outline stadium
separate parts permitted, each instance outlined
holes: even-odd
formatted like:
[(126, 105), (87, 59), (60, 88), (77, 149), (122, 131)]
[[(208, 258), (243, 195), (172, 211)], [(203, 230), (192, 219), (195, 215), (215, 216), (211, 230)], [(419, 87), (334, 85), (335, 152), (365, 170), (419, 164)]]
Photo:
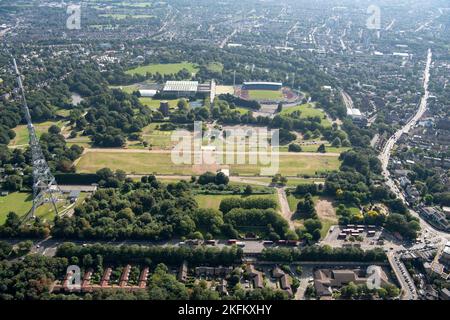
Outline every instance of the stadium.
[(295, 92), (290, 88), (286, 87), (285, 88), (281, 82), (248, 81), (239, 86), (235, 87), (235, 96), (245, 100), (253, 100), (257, 101), (262, 104), (268, 104), (287, 103), (285, 104), (297, 103), (301, 98), (299, 94)]

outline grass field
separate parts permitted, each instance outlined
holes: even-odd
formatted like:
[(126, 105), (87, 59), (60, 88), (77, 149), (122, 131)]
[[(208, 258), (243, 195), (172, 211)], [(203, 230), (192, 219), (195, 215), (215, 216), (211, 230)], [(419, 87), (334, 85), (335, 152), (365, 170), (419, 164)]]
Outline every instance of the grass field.
[[(16, 134), (16, 137), (11, 141), (9, 145), (11, 146), (15, 146), (28, 145), (29, 141), (28, 129), (26, 125), (20, 125), (13, 129)], [(50, 121), (39, 123), (34, 124), (35, 129), (38, 136), (39, 137), (44, 133), (48, 131), (49, 127), (55, 124), (59, 127), (63, 127), (63, 121), (54, 122)]]
[[(303, 152), (317, 152), (318, 147), (319, 148), (320, 144), (302, 144), (302, 140), (299, 140), (292, 143), (294, 143), (300, 144)], [(332, 147), (330, 143), (325, 143), (326, 151), (328, 153), (342, 153), (352, 148), (346, 147), (342, 147), (336, 148), (338, 147)], [(288, 152), (288, 149), (289, 145), (284, 145), (286, 146), (280, 146), (279, 149), (280, 152)]]
[(274, 90), (250, 90), (246, 91), (248, 92), (249, 99), (254, 100), (278, 100), (283, 98), (283, 96), (281, 90), (276, 91)]
[(126, 73), (132, 75), (134, 74), (145, 75), (148, 73), (152, 74), (159, 73), (162, 75), (169, 75), (177, 73), (183, 69), (187, 69), (191, 73), (195, 74), (198, 70), (197, 66), (191, 63), (185, 62), (180, 63), (162, 64), (154, 64), (150, 65), (142, 66), (126, 71)]
[(119, 89), (127, 93), (131, 94), (135, 91), (137, 91), (139, 90), (139, 86), (135, 84), (131, 84), (133, 85), (119, 86), (109, 86), (110, 89)]
[(77, 135), (77, 137), (70, 139), (66, 139), (66, 140), (68, 147), (69, 147), (75, 144), (80, 146), (86, 148), (90, 147), (92, 143), (91, 138), (88, 136), (81, 136), (79, 132)]
[[(8, 196), (0, 197), (0, 225), (3, 225), (6, 220), (7, 216), (9, 212), (14, 212), (20, 217), (25, 216), (30, 210), (32, 206), (32, 194), (23, 192), (17, 192), (11, 193)], [(47, 221), (52, 222), (55, 216), (53, 209), (53, 207), (49, 202), (39, 207), (36, 212), (36, 215), (42, 219)], [(77, 202), (78, 203), (82, 202), (86, 198), (87, 194), (82, 192)], [(57, 210), (61, 210), (64, 203), (62, 201)]]
[(308, 104), (304, 104), (293, 107), (287, 107), (282, 110), (281, 114), (284, 115), (289, 115), (293, 113), (293, 112), (300, 111), (300, 118), (304, 118), (313, 117), (317, 116), (321, 118), (321, 124), (326, 127), (330, 127), (331, 123), (328, 119), (324, 118), (325, 114), (323, 110), (316, 108), (315, 108), (314, 104), (310, 103), (306, 103)]
[(110, 152), (106, 153), (102, 153), (88, 152), (82, 156), (77, 165), (77, 171), (82, 173), (91, 172), (95, 172), (101, 168), (108, 167), (113, 170), (121, 169), (128, 173), (145, 174), (153, 173), (164, 174), (178, 174), (180, 175), (192, 173), (192, 166), (186, 165), (176, 165), (172, 163), (170, 154), (131, 153)]
[[(196, 195), (195, 198), (200, 208), (217, 209), (219, 209), (220, 203), (223, 199), (230, 198), (245, 198), (244, 196), (240, 195)], [(278, 202), (278, 198), (276, 194), (269, 194), (265, 195), (252, 195), (248, 197), (255, 198), (260, 198), (264, 199), (269, 198), (274, 200)]]
[(175, 143), (171, 141), (171, 135), (173, 131), (162, 131), (157, 129), (158, 123), (153, 123), (146, 127), (142, 129), (142, 137), (144, 141), (148, 142), (150, 146), (154, 149), (171, 149)]
[[(338, 157), (310, 156), (311, 155), (306, 156), (301, 154), (285, 155), (280, 156), (280, 168), (279, 172), (284, 176), (313, 175), (317, 173), (329, 171), (338, 169), (340, 164)], [(245, 164), (243, 165), (231, 165), (231, 173), (241, 175), (256, 175), (260, 173), (260, 167), (256, 165)]]
[[(171, 157), (170, 153), (163, 153), (159, 154), (155, 153), (111, 152), (88, 152), (82, 156), (77, 165), (77, 170), (84, 173), (89, 172), (95, 172), (101, 168), (108, 167), (114, 170), (121, 169), (128, 173), (145, 174), (152, 173), (190, 175), (196, 173), (191, 165), (176, 165), (172, 163)], [(337, 169), (340, 163), (337, 157), (310, 156), (306, 156), (299, 154), (293, 155), (284, 155), (280, 156), (280, 173), (285, 176), (295, 176), (305, 174), (312, 175), (318, 172)], [(257, 165), (244, 164), (246, 165), (231, 165), (231, 173), (235, 175), (260, 175), (260, 167)]]
[[(139, 99), (142, 104), (148, 107), (153, 110), (157, 110), (160, 106), (160, 102), (164, 100), (153, 99), (148, 97), (141, 97)], [(165, 100), (163, 101), (168, 101), (169, 104), (169, 108), (175, 108), (177, 107), (178, 99), (174, 99), (172, 100)]]
[[(303, 184), (320, 183), (324, 183), (325, 180), (321, 178), (314, 178), (309, 179), (305, 178), (301, 178), (289, 177), (286, 186), (289, 187), (295, 187), (298, 185)], [(265, 183), (270, 184), (272, 181), (272, 179), (267, 177), (258, 177), (260, 178), (254, 177), (249, 177), (244, 179), (247, 181), (252, 181)]]
[(15, 192), (17, 193), (12, 193), (7, 196), (0, 197), (0, 225), (3, 225), (6, 220), (7, 214), (10, 212), (15, 212), (17, 215), (22, 216), (26, 214), (31, 208), (32, 204), (32, 195), (28, 193), (23, 193)]

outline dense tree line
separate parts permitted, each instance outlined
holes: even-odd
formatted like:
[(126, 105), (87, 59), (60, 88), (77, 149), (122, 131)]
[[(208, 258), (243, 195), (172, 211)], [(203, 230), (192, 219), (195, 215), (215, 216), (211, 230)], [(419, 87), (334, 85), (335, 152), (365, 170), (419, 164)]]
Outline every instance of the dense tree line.
[(312, 261), (338, 261), (343, 262), (347, 261), (352, 262), (386, 262), (387, 260), (386, 254), (384, 253), (383, 249), (379, 248), (365, 251), (359, 248), (354, 247), (348, 248), (332, 248), (328, 246), (309, 246), (301, 249), (291, 248), (268, 248), (264, 249), (259, 258), (261, 261), (291, 262)]
[(151, 263), (154, 267), (156, 264), (163, 263), (172, 266), (179, 266), (185, 261), (194, 265), (209, 265), (213, 266), (226, 265), (232, 265), (241, 262), (243, 253), (241, 249), (234, 246), (221, 249), (210, 247), (198, 247), (194, 248), (182, 247), (175, 247), (127, 245), (118, 246), (114, 245), (96, 244), (88, 246), (78, 246), (72, 243), (65, 243), (58, 247), (56, 256), (69, 258), (76, 257), (82, 262), (84, 256), (89, 255), (94, 258), (99, 255), (103, 257), (104, 263), (123, 264), (129, 263), (142, 264), (146, 264)]

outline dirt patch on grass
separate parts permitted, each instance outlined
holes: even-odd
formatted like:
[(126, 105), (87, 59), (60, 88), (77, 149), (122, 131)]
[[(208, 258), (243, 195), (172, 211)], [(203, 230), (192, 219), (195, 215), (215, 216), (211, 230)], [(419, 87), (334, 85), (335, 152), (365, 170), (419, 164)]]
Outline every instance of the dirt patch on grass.
[(320, 219), (324, 219), (337, 222), (338, 218), (337, 220), (336, 212), (334, 208), (333, 203), (330, 199), (326, 199), (322, 198), (316, 202), (316, 204), (315, 208)]

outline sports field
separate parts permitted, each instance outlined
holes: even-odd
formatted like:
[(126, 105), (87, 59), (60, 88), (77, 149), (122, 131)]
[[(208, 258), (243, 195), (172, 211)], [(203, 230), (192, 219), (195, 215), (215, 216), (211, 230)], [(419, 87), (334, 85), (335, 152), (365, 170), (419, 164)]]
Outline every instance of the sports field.
[(194, 64), (187, 62), (181, 62), (183, 63), (160, 64), (154, 64), (142, 66), (126, 71), (126, 74), (134, 75), (132, 74), (146, 75), (147, 73), (154, 74), (158, 73), (162, 75), (168, 75), (175, 74), (184, 69), (188, 70), (190, 73), (194, 74), (198, 71), (198, 67)]
[(276, 91), (272, 90), (249, 90), (247, 91), (248, 97), (249, 99), (254, 100), (281, 100), (283, 97), (281, 90)]
[[(197, 173), (191, 165), (176, 165), (172, 163), (171, 157), (170, 153), (133, 152), (133, 150), (112, 151), (106, 151), (98, 152), (88, 152), (83, 155), (77, 164), (77, 171), (83, 173), (92, 173), (107, 166), (113, 170), (121, 169), (128, 173), (143, 174), (155, 173), (160, 174), (167, 174), (190, 175)], [(340, 163), (337, 156), (327, 156), (311, 155), (293, 154), (293, 155), (280, 155), (280, 169), (279, 171), (282, 175), (294, 177), (298, 175), (313, 175), (320, 172), (334, 170), (338, 169)], [(242, 165), (231, 165), (231, 175), (244, 175), (253, 176), (261, 174), (260, 170), (262, 166), (246, 164)]]

